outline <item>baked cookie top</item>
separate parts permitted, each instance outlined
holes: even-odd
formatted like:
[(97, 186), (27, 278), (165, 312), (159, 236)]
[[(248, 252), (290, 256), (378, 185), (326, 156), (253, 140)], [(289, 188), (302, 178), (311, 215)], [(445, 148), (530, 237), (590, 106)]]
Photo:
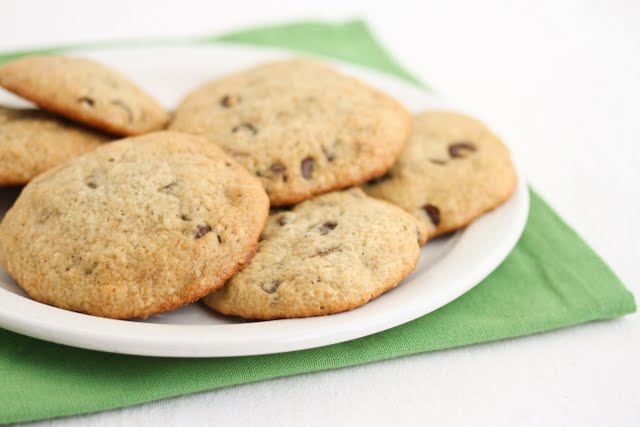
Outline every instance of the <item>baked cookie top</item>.
[(27, 185), (0, 225), (0, 260), (8, 272), (35, 300), (66, 309), (112, 318), (143, 317), (170, 310), (198, 299), (221, 286), (253, 256), (268, 213), (268, 199), (259, 181), (217, 147), (195, 136), (165, 131), (113, 142), (39, 175)]
[(202, 135), (225, 150), (262, 181), (273, 205), (286, 205), (296, 203), (322, 193), (359, 184), (383, 173), (389, 169), (399, 154), (410, 132), (411, 116), (397, 101), (356, 79), (342, 74), (323, 64), (308, 59), (292, 59), (265, 64), (221, 78), (197, 88), (178, 107), (170, 128)]
[(359, 188), (326, 194), (302, 203), (290, 210), (269, 215), (258, 252), (251, 262), (221, 289), (206, 297), (203, 302), (221, 313), (251, 319), (267, 319), (305, 317), (335, 313), (356, 308), (394, 287), (415, 268), (419, 255), (415, 219), (398, 207), (366, 196)]
[(398, 205), (415, 216), (427, 231), (428, 237), (438, 236), (465, 226), (481, 214), (498, 206), (511, 196), (516, 187), (517, 177), (508, 149), (495, 134), (479, 121), (463, 114), (444, 111), (429, 111), (415, 116), (412, 135), (398, 161), (388, 173), (368, 183), (363, 188), (371, 196), (383, 199)]
[(102, 143), (114, 138), (104, 134), (79, 126), (40, 110), (32, 109), (17, 109), (0, 106), (0, 186), (25, 184), (37, 175), (69, 159), (99, 147)]
[(37, 104), (43, 108), (87, 125), (118, 135), (136, 135), (162, 129), (168, 120), (168, 113), (156, 100), (121, 73), (105, 65), (89, 59), (54, 55), (28, 56), (17, 59), (0, 66), (0, 85), (8, 90)]

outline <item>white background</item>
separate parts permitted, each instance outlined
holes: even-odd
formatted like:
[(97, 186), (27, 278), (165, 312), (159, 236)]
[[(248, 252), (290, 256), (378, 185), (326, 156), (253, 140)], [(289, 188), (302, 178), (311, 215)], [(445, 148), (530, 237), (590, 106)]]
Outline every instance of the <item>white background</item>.
[[(366, 18), (379, 38), (403, 65), (444, 94), (450, 103), (485, 120), (507, 141), (528, 179), (572, 226), (597, 250), (636, 295), (640, 294), (639, 272), (640, 207), (640, 0), (511, 2), (491, 0), (353, 2), (340, 1), (222, 2), (163, 2), (105, 1), (62, 1), (50, 2), (0, 0), (0, 50), (132, 37), (213, 34), (252, 25), (306, 18), (341, 20), (358, 16)], [(249, 384), (116, 411), (41, 423), (57, 425), (110, 426), (211, 425), (421, 425), (499, 425), (637, 426), (640, 414), (640, 316), (632, 315), (622, 319), (591, 324), (535, 336), (403, 358), (358, 367)]]

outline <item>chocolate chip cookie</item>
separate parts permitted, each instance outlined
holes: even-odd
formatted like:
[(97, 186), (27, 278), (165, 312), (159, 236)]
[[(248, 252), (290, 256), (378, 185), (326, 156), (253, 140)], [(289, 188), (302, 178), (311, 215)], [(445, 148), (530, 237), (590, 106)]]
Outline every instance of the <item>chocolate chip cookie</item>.
[(323, 64), (307, 59), (292, 59), (265, 64), (210, 82), (192, 92), (178, 107), (170, 128), (176, 130), (202, 135), (225, 150), (262, 181), (273, 205), (286, 205), (296, 203), (322, 193), (359, 184), (383, 173), (389, 169), (399, 154), (410, 132), (411, 116), (397, 101), (356, 79), (342, 74)]
[(0, 225), (0, 260), (7, 271), (35, 300), (62, 308), (112, 318), (141, 318), (170, 310), (198, 299), (221, 286), (253, 256), (268, 213), (268, 198), (260, 182), (217, 147), (195, 136), (165, 131), (113, 142), (41, 174), (27, 185)]
[(67, 160), (97, 148), (105, 142), (113, 138), (104, 134), (79, 126), (40, 110), (32, 109), (17, 109), (0, 106), (0, 186), (25, 184), (37, 175)]
[(429, 238), (453, 231), (466, 225), (481, 214), (497, 207), (510, 197), (516, 187), (517, 177), (508, 149), (495, 134), (479, 121), (462, 114), (443, 111), (430, 111), (415, 116), (412, 135), (398, 161), (388, 173), (368, 183), (363, 188), (369, 195), (389, 201), (403, 208), (414, 215), (426, 229)]
[(39, 105), (43, 108), (87, 125), (118, 135), (136, 135), (162, 129), (169, 119), (168, 114), (155, 99), (119, 72), (105, 65), (89, 59), (54, 55), (28, 56), (17, 59), (0, 66), (0, 86)]
[(203, 302), (221, 313), (251, 319), (267, 319), (305, 317), (329, 314), (354, 309), (394, 287), (415, 268), (419, 255), (419, 247), (415, 219), (401, 209), (386, 202), (367, 197), (359, 188), (322, 195), (297, 205), (290, 211), (279, 212), (269, 215), (258, 252), (251, 262), (221, 289), (206, 297)]

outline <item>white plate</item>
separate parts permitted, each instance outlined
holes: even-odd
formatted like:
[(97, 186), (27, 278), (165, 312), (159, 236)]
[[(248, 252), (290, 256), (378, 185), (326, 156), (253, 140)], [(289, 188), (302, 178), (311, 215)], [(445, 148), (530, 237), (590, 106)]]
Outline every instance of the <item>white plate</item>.
[[(139, 355), (179, 357), (216, 357), (266, 354), (313, 348), (358, 338), (403, 324), (443, 306), (468, 291), (498, 266), (514, 246), (523, 230), (528, 212), (528, 191), (521, 178), (516, 192), (506, 204), (480, 218), (466, 228), (452, 235), (428, 243), (422, 250), (420, 263), (414, 272), (397, 287), (367, 305), (352, 311), (323, 317), (255, 322), (246, 322), (217, 315), (198, 303), (142, 321), (128, 321), (105, 319), (58, 309), (30, 300), (0, 266), (0, 327), (45, 340), (94, 350)], [(290, 53), (259, 48), (224, 45), (176, 46), (165, 47), (136, 47), (73, 52), (111, 64), (133, 78), (171, 108), (193, 87), (216, 76), (263, 61), (291, 55)], [(340, 68), (388, 92), (414, 111), (441, 106), (440, 102), (415, 87), (395, 78), (366, 69), (340, 63), (334, 63)], [(0, 189), (0, 218), (17, 196), (18, 189)], [(6, 93), (0, 93), (0, 104), (21, 104), (18, 99)]]

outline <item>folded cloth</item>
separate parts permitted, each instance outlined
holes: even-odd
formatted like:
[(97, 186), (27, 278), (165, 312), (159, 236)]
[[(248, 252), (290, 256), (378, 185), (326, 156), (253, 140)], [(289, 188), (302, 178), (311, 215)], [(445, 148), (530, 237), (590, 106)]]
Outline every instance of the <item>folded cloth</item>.
[[(92, 412), (132, 405), (184, 394), (289, 375), (344, 367), (418, 353), (531, 334), (594, 320), (612, 318), (636, 311), (634, 298), (602, 260), (553, 211), (535, 192), (531, 191), (531, 206), (527, 225), (519, 243), (505, 261), (488, 277), (462, 297), (432, 313), (408, 323), (380, 333), (348, 342), (309, 350), (264, 356), (202, 359), (175, 359), (129, 356), (78, 349), (46, 342), (2, 330), (0, 336), (0, 424)], [(377, 44), (364, 22), (355, 21), (337, 25), (318, 22), (306, 22), (239, 32), (222, 36), (198, 39), (197, 42), (239, 43), (287, 48), (304, 53), (317, 54), (363, 65), (403, 78), (420, 86), (419, 82), (401, 67)], [(0, 55), (0, 63), (19, 54)]]

